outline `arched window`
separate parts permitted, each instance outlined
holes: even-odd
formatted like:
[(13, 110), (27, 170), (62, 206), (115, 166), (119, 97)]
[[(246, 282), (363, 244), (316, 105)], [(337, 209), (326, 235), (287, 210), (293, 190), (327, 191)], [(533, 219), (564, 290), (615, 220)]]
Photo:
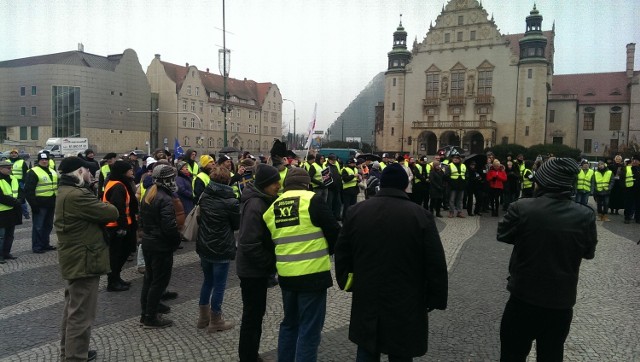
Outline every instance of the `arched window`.
[(222, 138), (219, 138), (217, 142), (217, 146), (221, 148), (222, 146), (223, 148), (223, 142)]
[(209, 137), (208, 140), (208, 147), (210, 148), (214, 147), (214, 141), (212, 137)]

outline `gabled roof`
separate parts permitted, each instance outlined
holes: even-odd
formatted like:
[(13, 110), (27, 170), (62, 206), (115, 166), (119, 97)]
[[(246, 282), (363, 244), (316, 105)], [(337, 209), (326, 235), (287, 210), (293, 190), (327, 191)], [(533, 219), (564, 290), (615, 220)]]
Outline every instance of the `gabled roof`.
[[(515, 34), (504, 35), (505, 39), (509, 41), (509, 46), (512, 52), (516, 57), (520, 57), (520, 52), (519, 43), (520, 39), (524, 38), (525, 33), (521, 33)], [(552, 30), (548, 31), (543, 31), (543, 35), (547, 38), (547, 43), (545, 49), (545, 57), (549, 62), (553, 63), (553, 47), (555, 32)]]
[(112, 55), (106, 57), (87, 53), (80, 51), (69, 51), (65, 52), (38, 56), (11, 60), (0, 62), (0, 68), (25, 67), (29, 66), (57, 64), (58, 65), (68, 65), (100, 69), (110, 71), (114, 71), (123, 55), (122, 54)]
[(610, 73), (572, 74), (558, 75), (553, 76), (552, 94), (569, 95), (571, 94), (576, 95), (580, 104), (628, 103), (630, 98), (629, 90), (627, 86), (630, 81), (625, 72), (612, 72)]
[[(269, 90), (274, 85), (271, 83), (258, 83), (252, 80), (241, 80), (233, 78), (227, 78), (227, 91), (230, 97), (235, 96), (244, 100), (255, 100), (257, 106), (262, 106)], [(220, 75), (206, 71), (198, 70), (201, 79), (203, 84), (206, 89), (207, 93), (214, 92), (222, 96), (224, 92), (224, 78)], [(180, 90), (188, 71), (188, 67), (161, 61), (167, 75), (176, 85), (176, 91)]]

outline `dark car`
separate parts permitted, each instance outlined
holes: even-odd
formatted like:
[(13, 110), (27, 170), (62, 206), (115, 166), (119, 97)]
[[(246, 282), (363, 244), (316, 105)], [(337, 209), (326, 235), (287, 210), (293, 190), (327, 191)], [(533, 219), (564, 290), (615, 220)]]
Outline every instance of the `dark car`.
[[(10, 154), (11, 150), (3, 152), (0, 155), (0, 161), (2, 161), (6, 160), (10, 158)], [(19, 157), (25, 160), (29, 160), (30, 156), (30, 154), (25, 152), (22, 150), (20, 151), (19, 152)]]

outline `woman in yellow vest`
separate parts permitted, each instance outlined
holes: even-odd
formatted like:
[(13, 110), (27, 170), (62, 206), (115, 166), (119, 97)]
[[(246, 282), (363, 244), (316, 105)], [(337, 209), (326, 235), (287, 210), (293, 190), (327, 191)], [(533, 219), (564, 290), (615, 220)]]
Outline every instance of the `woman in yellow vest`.
[(606, 162), (600, 161), (598, 163), (598, 167), (594, 174), (592, 188), (595, 199), (597, 203), (597, 210), (600, 221), (610, 221), (607, 214), (610, 193), (614, 183), (613, 172), (607, 168)]
[(5, 264), (6, 260), (17, 259), (10, 254), (14, 238), (15, 225), (22, 224), (21, 211), (21, 205), (18, 199), (19, 185), (18, 180), (11, 176), (12, 168), (12, 163), (8, 161), (0, 161), (0, 264)]
[(591, 193), (591, 187), (594, 171), (589, 168), (589, 162), (585, 160), (581, 162), (581, 169), (577, 177), (576, 193), (575, 197), (575, 201), (584, 205), (587, 205), (589, 196)]
[(112, 292), (125, 291), (129, 289), (131, 283), (123, 280), (121, 277), (121, 271), (130, 253), (136, 250), (137, 232), (136, 216), (138, 213), (138, 201), (135, 196), (135, 189), (133, 185), (133, 170), (131, 164), (125, 161), (117, 160), (111, 167), (109, 176), (102, 199), (103, 202), (107, 202), (113, 205), (118, 209), (119, 215), (117, 221), (111, 222), (106, 225), (106, 228), (109, 240), (109, 249), (110, 267), (111, 271), (108, 275), (108, 280), (107, 291)]

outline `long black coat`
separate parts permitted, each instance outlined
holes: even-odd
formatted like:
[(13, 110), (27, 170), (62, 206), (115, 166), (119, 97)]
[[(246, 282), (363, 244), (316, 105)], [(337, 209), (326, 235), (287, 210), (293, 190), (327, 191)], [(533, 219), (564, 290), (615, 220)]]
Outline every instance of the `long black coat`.
[[(338, 239), (335, 256), (336, 278), (340, 287), (344, 288), (348, 273), (353, 272), (353, 297), (349, 335), (350, 340), (369, 351), (411, 357), (425, 355), (428, 344), (428, 309), (445, 309), (447, 305), (447, 269), (443, 247), (432, 214), (411, 201), (402, 190), (383, 188), (373, 197), (351, 207)], [(382, 225), (394, 225), (389, 228)]]
[(199, 228), (196, 246), (196, 252), (203, 258), (211, 261), (224, 260), (231, 260), (235, 259), (236, 251), (236, 242), (234, 234), (234, 230), (238, 230), (240, 223), (239, 201), (235, 197), (233, 190), (230, 186), (211, 181), (203, 193), (202, 199), (200, 200), (201, 212), (199, 222)]

